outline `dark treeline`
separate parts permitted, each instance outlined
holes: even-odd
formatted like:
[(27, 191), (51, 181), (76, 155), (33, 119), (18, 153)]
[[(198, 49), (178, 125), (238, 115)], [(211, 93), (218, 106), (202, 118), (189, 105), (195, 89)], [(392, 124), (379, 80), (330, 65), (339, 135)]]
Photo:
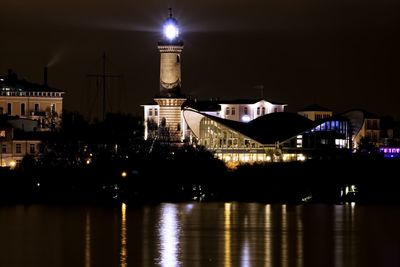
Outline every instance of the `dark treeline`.
[[(22, 202), (44, 201), (49, 202), (92, 202), (129, 201), (139, 203), (167, 201), (248, 201), (271, 202), (290, 202), (297, 203), (303, 201), (335, 203), (346, 201), (355, 201), (369, 203), (400, 203), (400, 196), (397, 192), (397, 182), (400, 160), (382, 159), (379, 155), (361, 154), (344, 159), (281, 163), (247, 164), (241, 165), (234, 169), (227, 169), (224, 163), (214, 158), (212, 154), (199, 146), (183, 145), (173, 145), (155, 141), (144, 141), (142, 119), (128, 115), (118, 114), (109, 114), (103, 122), (87, 122), (81, 114), (64, 112), (62, 130), (55, 133), (49, 133), (42, 145), (41, 152), (38, 158), (26, 157), (16, 171), (1, 169), (2, 184), (0, 188), (0, 197), (3, 201)], [(357, 188), (357, 195), (345, 194), (346, 188), (353, 185)]]

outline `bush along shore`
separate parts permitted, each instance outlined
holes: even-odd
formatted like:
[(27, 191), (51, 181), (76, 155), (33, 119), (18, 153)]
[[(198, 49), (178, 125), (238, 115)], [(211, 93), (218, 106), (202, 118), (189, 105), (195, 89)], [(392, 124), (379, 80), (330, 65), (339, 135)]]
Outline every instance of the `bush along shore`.
[(108, 114), (104, 121), (88, 123), (81, 114), (64, 111), (61, 131), (47, 133), (42, 140), (39, 157), (26, 156), (16, 170), (0, 168), (0, 199), (1, 203), (68, 202), (95, 202), (118, 203), (122, 201), (136, 203), (195, 201), (252, 201), (274, 203), (341, 203), (355, 201), (361, 203), (400, 203), (397, 182), (399, 175), (400, 159), (384, 159), (375, 153), (361, 153), (325, 160), (308, 160), (304, 162), (282, 162), (240, 165), (233, 169), (228, 169), (225, 164), (202, 147), (179, 144), (173, 145), (154, 140), (150, 141), (143, 141), (143, 118), (120, 114)]
[(400, 195), (397, 183), (399, 177), (400, 159), (362, 158), (350, 158), (343, 160), (325, 160), (238, 165), (234, 170), (227, 169), (224, 163), (214, 158), (212, 154), (200, 148), (181, 147), (168, 152), (154, 146), (154, 151), (146, 155), (138, 153), (117, 157), (113, 154), (101, 153), (86, 159), (79, 165), (68, 165), (65, 161), (55, 162), (56, 157), (38, 162), (27, 156), (17, 170), (1, 169), (0, 199), (4, 202), (128, 202), (138, 203), (196, 201), (237, 201), (279, 203), (343, 203), (347, 202), (370, 203), (400, 203)]

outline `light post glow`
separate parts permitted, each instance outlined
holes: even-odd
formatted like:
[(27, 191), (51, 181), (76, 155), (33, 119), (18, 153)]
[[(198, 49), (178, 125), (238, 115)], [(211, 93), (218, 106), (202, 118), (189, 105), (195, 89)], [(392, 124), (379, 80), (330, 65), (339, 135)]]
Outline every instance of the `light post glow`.
[(172, 22), (168, 22), (165, 26), (164, 24), (164, 33), (165, 37), (169, 40), (173, 40), (178, 37), (179, 33), (179, 30), (176, 24)]

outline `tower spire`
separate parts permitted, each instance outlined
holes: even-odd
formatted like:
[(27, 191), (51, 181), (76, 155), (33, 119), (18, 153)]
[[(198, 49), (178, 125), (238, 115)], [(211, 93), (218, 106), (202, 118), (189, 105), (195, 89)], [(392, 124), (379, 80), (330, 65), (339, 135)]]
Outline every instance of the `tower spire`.
[(172, 8), (167, 9), (169, 10), (169, 18), (173, 18), (172, 9)]

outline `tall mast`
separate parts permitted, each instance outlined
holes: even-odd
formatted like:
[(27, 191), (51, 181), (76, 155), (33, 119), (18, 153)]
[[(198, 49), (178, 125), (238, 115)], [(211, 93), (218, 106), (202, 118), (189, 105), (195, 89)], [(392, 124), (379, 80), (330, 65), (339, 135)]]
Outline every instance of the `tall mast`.
[(107, 98), (106, 89), (107, 89), (106, 84), (107, 78), (119, 78), (123, 77), (121, 75), (117, 75), (107, 74), (106, 71), (106, 54), (107, 53), (103, 52), (102, 59), (102, 73), (100, 74), (89, 74), (85, 76), (90, 77), (101, 78), (102, 84), (103, 97), (102, 100), (102, 119), (104, 120), (106, 116), (106, 110), (107, 110), (106, 106), (107, 102)]

